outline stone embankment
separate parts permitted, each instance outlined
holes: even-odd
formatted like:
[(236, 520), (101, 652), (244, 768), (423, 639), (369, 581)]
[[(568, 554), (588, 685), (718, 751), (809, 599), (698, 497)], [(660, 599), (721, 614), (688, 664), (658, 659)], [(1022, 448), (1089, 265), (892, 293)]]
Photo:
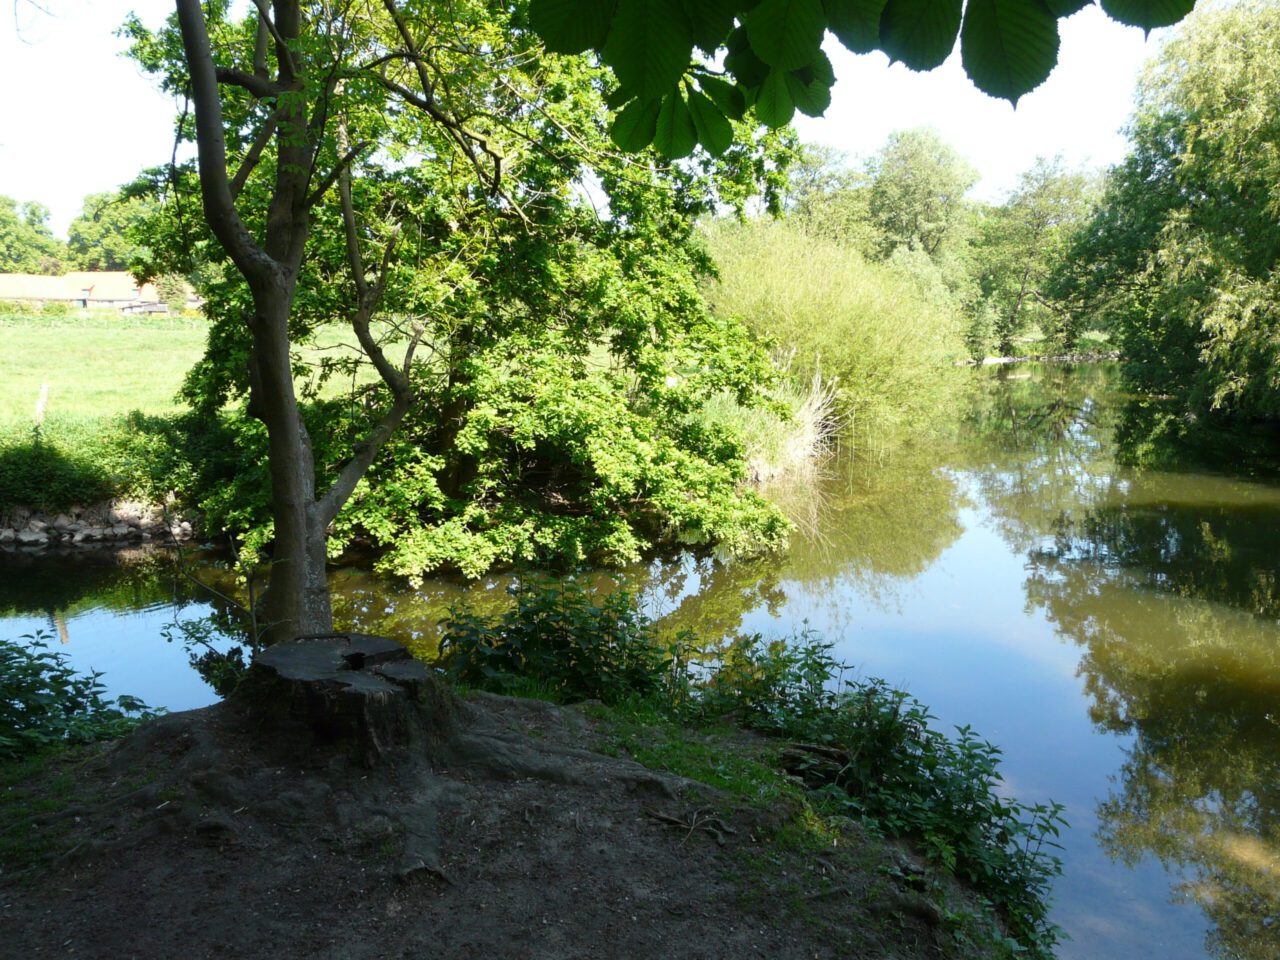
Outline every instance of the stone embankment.
[(121, 545), (156, 540), (188, 540), (193, 535), (191, 522), (166, 511), (163, 506), (136, 501), (119, 500), (52, 514), (21, 507), (14, 508), (6, 515), (0, 515), (0, 547), (38, 549), (53, 546)]

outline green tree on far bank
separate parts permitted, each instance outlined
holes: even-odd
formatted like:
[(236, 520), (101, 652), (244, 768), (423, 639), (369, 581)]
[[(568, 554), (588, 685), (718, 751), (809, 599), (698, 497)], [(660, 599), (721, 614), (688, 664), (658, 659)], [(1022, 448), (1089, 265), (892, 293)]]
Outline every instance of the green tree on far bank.
[(1181, 413), (1211, 414), (1244, 420), (1280, 418), (1280, 129), (1280, 6), (1265, 0), (1206, 8), (1188, 19), (1149, 66), (1139, 88), (1137, 108), (1129, 130), (1132, 146), (1128, 156), (1109, 176), (1097, 212), (1074, 239), (1055, 286), (1078, 318), (1096, 317), (1119, 332), (1128, 380), (1139, 390), (1172, 398)]
[(891, 133), (886, 144), (868, 163), (868, 216), (877, 229), (879, 253), (885, 259), (898, 249), (919, 250), (936, 260), (943, 256), (946, 245), (954, 244), (964, 222), (965, 196), (978, 180), (977, 172), (954, 148), (944, 142), (935, 130), (927, 127)]
[(67, 247), (69, 258), (76, 269), (90, 271), (126, 271), (146, 252), (137, 233), (152, 210), (152, 204), (140, 199), (128, 198), (117, 190), (85, 196), (82, 211), (69, 225)]
[(48, 225), (49, 209), (43, 205), (33, 201), (21, 203), (7, 196), (0, 195), (0, 272), (58, 275), (66, 271), (67, 249), (52, 233)]
[(980, 209), (969, 253), (980, 286), (982, 302), (975, 312), (990, 316), (991, 338), (1000, 354), (1011, 355), (1015, 336), (1034, 323), (1057, 345), (1070, 349), (1078, 336), (1084, 316), (1069, 314), (1045, 294), (1047, 284), (1066, 256), (1069, 236), (1091, 211), (1091, 179), (1085, 172), (1067, 170), (1061, 159), (1038, 158), (1031, 169), (1020, 174), (1018, 183), (1001, 205)]

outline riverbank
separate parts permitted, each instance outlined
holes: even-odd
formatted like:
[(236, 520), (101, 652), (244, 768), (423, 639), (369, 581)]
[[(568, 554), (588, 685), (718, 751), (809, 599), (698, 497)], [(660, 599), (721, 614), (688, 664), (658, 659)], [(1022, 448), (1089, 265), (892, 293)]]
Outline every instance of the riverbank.
[[(227, 705), (163, 717), (126, 740), (57, 760), (23, 783), (7, 782), (2, 809), (10, 828), (17, 804), (30, 803), (41, 849), (35, 870), (0, 874), (0, 916), (9, 950), (28, 958), (257, 958), (272, 955), (350, 960), (419, 954), (428, 944), (432, 958), (600, 957), (699, 958), (874, 956), (907, 960), (998, 956), (996, 943), (981, 935), (978, 901), (905, 847), (878, 840), (851, 823), (814, 816), (779, 773), (770, 796), (750, 798), (631, 760), (673, 731), (622, 725), (607, 710), (475, 694), (457, 706), (457, 725), (422, 763), (405, 760), (375, 769), (336, 767), (321, 756), (280, 756), (247, 732)], [(714, 756), (721, 769), (762, 770), (776, 752), (774, 742), (727, 727), (681, 731), (683, 750)]]
[(37, 549), (62, 546), (126, 545), (143, 542), (183, 542), (193, 537), (193, 524), (163, 505), (134, 500), (113, 499), (84, 507), (68, 507), (64, 510), (47, 512), (19, 506), (0, 514), (0, 547), (6, 546)]

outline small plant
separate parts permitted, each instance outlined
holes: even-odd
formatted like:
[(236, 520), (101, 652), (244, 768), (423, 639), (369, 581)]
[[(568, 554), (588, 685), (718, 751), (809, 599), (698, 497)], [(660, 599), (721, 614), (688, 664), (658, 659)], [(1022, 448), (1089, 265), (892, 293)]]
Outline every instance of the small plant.
[(535, 692), (557, 701), (600, 700), (611, 704), (635, 695), (646, 696), (657, 692), (665, 674), (667, 657), (630, 595), (622, 590), (601, 598), (590, 597), (575, 577), (556, 582), (524, 577), (508, 590), (517, 602), (514, 609), (493, 618), (453, 611), (445, 623), (439, 663), (455, 683), (510, 694)]
[(65, 654), (49, 651), (47, 634), (38, 632), (20, 638), (28, 643), (0, 639), (0, 760), (16, 760), (51, 748), (117, 737), (157, 714), (136, 698), (125, 695), (113, 700), (104, 697), (105, 688), (98, 673), (78, 674), (67, 665)]
[(846, 681), (842, 691), (837, 684), (847, 668), (830, 656), (831, 645), (804, 633), (796, 644), (751, 637), (731, 643), (702, 685), (702, 704), (707, 711), (738, 713), (745, 726), (795, 742), (792, 770), (802, 776), (821, 810), (860, 819), (867, 828), (888, 837), (907, 837), (919, 845), (925, 855), (968, 883), (990, 902), (1011, 936), (1035, 957), (1049, 957), (1059, 932), (1046, 920), (1050, 883), (1062, 871), (1055, 840), (1065, 823), (1060, 803), (1025, 805), (999, 795), (999, 749), (963, 725), (950, 737), (930, 726), (935, 719), (922, 704), (879, 680)]

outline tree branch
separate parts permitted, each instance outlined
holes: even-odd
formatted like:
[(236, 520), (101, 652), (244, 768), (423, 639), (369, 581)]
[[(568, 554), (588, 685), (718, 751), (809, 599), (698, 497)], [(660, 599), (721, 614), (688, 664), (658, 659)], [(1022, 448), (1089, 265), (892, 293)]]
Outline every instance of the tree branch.
[(259, 13), (259, 30), (264, 26), (276, 42), (277, 56), (288, 77), (296, 78), (298, 74), (288, 45), (276, 26), (275, 22), (270, 15), (268, 0), (252, 0)]
[(235, 68), (218, 66), (215, 70), (217, 82), (242, 87), (258, 100), (274, 98), (284, 91), (285, 87), (267, 78)]
[(200, 0), (176, 0), (176, 9), (190, 75), (191, 97), (196, 116), (197, 149), (203, 205), (210, 229), (245, 275), (265, 279), (278, 277), (281, 268), (254, 240), (238, 214), (227, 176), (226, 150), (219, 88)]
[(274, 134), (278, 124), (279, 112), (273, 112), (267, 119), (245, 156), (231, 181), (230, 188), (233, 201), (238, 197), (252, 171), (257, 165), (264, 150)]

